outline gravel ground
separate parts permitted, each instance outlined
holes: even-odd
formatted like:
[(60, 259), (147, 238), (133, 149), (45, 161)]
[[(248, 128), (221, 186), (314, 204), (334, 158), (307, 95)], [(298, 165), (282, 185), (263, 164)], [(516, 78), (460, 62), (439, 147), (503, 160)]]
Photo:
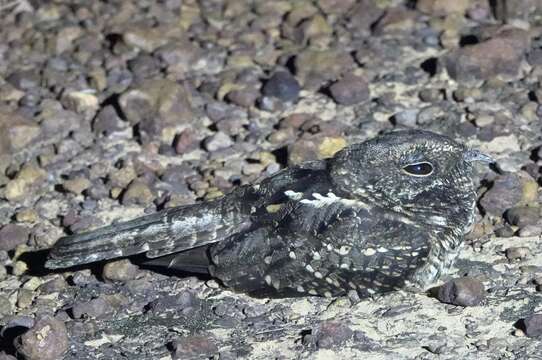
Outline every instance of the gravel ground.
[[(274, 0), (50, 1), (0, 0), (0, 349), (1, 359), (249, 359), (542, 359), (542, 221), (539, 191), (542, 160), (542, 122), (542, 2), (535, 0), (415, 0)], [(289, 299), (253, 298), (226, 290), (213, 280), (162, 273), (138, 266), (138, 258), (51, 273), (43, 268), (44, 253), (60, 237), (169, 207), (217, 197), (238, 185), (253, 182), (286, 166), (307, 160), (328, 157), (349, 143), (362, 141), (390, 128), (425, 128), (448, 135), (497, 158), (497, 166), (479, 170), (479, 219), (447, 284), (427, 294), (397, 292), (360, 300), (355, 294), (335, 299), (304, 297)]]

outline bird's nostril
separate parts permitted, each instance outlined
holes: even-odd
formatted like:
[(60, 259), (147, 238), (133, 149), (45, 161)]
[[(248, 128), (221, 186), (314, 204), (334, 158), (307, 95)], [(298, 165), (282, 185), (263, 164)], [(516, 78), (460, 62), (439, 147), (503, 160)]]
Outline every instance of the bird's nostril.
[(470, 162), (479, 161), (487, 163), (494, 163), (495, 161), (492, 157), (477, 150), (472, 149), (468, 149), (464, 154), (464, 160)]

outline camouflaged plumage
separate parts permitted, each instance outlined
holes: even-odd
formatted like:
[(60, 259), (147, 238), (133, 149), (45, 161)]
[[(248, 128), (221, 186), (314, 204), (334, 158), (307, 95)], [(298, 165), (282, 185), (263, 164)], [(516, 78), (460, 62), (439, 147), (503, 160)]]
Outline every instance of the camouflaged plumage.
[(143, 253), (150, 259), (149, 264), (187, 271), (208, 273), (234, 289), (251, 293), (270, 292), (336, 296), (355, 289), (361, 296), (406, 287), (425, 288), (434, 282), (451, 267), (466, 234), (473, 225), (476, 194), (472, 179), (473, 161), (488, 161), (492, 159), (443, 136), (420, 130), (409, 130), (389, 133), (365, 142), (347, 147), (330, 159), (306, 163), (285, 169), (255, 185), (241, 186), (222, 198), (207, 202), (174, 208), (117, 225), (113, 225), (88, 233), (62, 238), (51, 251), (47, 267), (58, 268)]

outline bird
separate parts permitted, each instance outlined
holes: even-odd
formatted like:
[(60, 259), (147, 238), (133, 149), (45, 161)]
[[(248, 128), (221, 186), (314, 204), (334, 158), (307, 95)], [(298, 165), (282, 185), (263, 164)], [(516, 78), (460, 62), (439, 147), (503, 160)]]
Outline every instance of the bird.
[(354, 291), (365, 297), (401, 289), (427, 289), (451, 269), (462, 245), (464, 237), (474, 226), (477, 195), (474, 180), (474, 166), (475, 162), (492, 163), (491, 157), (443, 135), (424, 130), (411, 129), (387, 132), (368, 140), (345, 147), (330, 158), (305, 162), (287, 167), (254, 184), (241, 185), (217, 199), (166, 209), (156, 213), (84, 233), (62, 237), (51, 249), (46, 264), (49, 269), (67, 268), (94, 262), (145, 254), (146, 265), (163, 267), (170, 270), (209, 275), (228, 288), (250, 294), (268, 293), (313, 296), (336, 297)]

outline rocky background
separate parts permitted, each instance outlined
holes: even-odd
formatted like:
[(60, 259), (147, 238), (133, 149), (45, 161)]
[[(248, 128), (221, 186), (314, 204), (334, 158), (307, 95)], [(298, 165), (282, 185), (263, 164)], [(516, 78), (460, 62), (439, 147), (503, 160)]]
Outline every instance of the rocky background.
[[(209, 0), (63, 1), (3, 0), (0, 9), (0, 359), (239, 359), (542, 359), (542, 225), (539, 194), (542, 159), (542, 0), (358, 0)], [(354, 294), (340, 298), (257, 299), (225, 290), (214, 280), (160, 273), (138, 267), (136, 258), (56, 273), (43, 269), (44, 253), (59, 237), (166, 208), (217, 197), (238, 185), (253, 182), (290, 164), (329, 156), (347, 144), (367, 139), (387, 129), (420, 127), (444, 133), (496, 157), (497, 166), (479, 170), (479, 220), (464, 249), (453, 280), (430, 294), (393, 293), (362, 300)]]

